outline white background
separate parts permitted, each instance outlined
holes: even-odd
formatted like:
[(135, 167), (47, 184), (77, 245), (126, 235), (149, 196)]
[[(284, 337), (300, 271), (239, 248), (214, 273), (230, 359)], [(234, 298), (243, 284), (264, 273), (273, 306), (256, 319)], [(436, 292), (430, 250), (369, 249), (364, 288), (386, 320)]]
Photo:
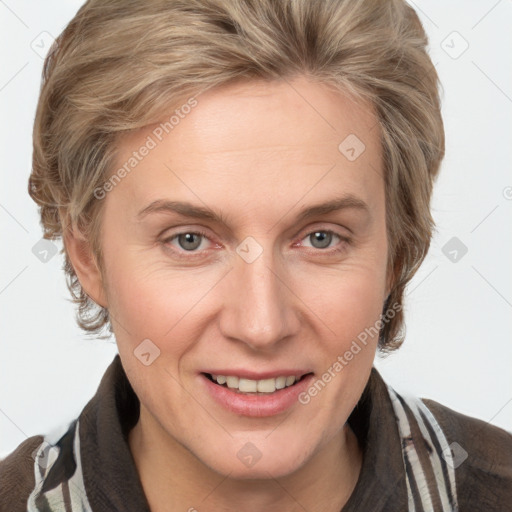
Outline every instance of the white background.
[[(509, 57), (512, 46), (512, 0), (418, 0), (414, 4), (430, 37), (431, 55), (444, 86), (443, 109), (447, 139), (447, 152), (432, 204), (437, 230), (428, 258), (409, 288), (406, 304), (407, 340), (398, 353), (375, 363), (386, 379), (399, 390), (434, 399), (461, 412), (512, 431), (512, 64)], [(45, 46), (46, 32), (57, 37), (83, 1), (79, 0), (46, 0), (42, 2), (23, 0), (0, 0), (2, 64), (0, 71), (1, 136), (0, 245), (0, 457), (5, 456), (29, 436), (46, 433), (75, 418), (94, 393), (105, 370), (117, 352), (114, 342), (87, 339), (74, 322), (74, 307), (69, 303), (60, 254), (43, 264), (31, 251), (42, 235), (37, 210), (26, 190), (31, 164), (31, 133), (43, 62), (36, 44)], [(469, 251), (454, 264), (441, 250), (452, 237), (457, 237)]]

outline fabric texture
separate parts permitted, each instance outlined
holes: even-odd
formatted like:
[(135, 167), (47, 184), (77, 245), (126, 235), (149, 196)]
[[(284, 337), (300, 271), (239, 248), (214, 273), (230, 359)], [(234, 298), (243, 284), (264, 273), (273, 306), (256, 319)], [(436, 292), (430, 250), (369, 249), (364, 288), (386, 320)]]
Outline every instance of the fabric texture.
[[(401, 396), (385, 383), (377, 371), (373, 368), (364, 393), (348, 420), (363, 450), (363, 462), (359, 479), (351, 496), (341, 512), (452, 512), (483, 512), (512, 511), (512, 435), (503, 430), (476, 419), (461, 415), (432, 401)], [(0, 462), (0, 512), (113, 512), (150, 512), (128, 443), (128, 433), (138, 420), (140, 404), (124, 372), (118, 354), (106, 371), (96, 393), (80, 414), (60, 436), (33, 436), (25, 441), (12, 453)]]

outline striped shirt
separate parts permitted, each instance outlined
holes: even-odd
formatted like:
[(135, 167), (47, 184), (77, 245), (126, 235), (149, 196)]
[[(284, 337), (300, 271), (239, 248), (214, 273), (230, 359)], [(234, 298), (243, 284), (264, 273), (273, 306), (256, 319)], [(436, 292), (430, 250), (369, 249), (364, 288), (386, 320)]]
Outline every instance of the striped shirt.
[[(363, 463), (356, 487), (341, 512), (444, 512), (459, 511), (477, 512), (512, 511), (512, 435), (482, 421), (459, 414), (432, 401), (401, 396), (385, 383), (377, 371), (373, 369), (364, 392), (348, 420), (363, 450)], [(45, 512), (146, 512), (150, 511), (128, 444), (128, 433), (138, 420), (139, 402), (127, 378), (117, 355), (105, 373), (97, 391), (76, 420), (54, 435), (28, 437), (13, 453), (0, 462), (0, 512), (36, 511)]]

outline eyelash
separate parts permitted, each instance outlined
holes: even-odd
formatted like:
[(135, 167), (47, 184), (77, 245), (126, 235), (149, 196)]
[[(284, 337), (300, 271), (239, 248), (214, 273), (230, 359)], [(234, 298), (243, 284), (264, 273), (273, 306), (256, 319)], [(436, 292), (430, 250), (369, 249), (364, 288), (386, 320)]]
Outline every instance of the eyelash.
[[(340, 239), (336, 246), (323, 249), (308, 247), (304, 248), (309, 252), (313, 251), (318, 254), (329, 255), (333, 255), (343, 251), (346, 245), (351, 245), (352, 241), (350, 238), (342, 235), (333, 230), (319, 228), (321, 229), (315, 229), (306, 233), (298, 239), (299, 241), (303, 240), (317, 232), (334, 235)], [(190, 234), (198, 235), (213, 243), (207, 233), (199, 229), (195, 229), (193, 230), (181, 231), (163, 239), (162, 242), (166, 247), (170, 246), (172, 241), (176, 239), (181, 235)], [(193, 258), (204, 257), (203, 251), (187, 251), (183, 249), (179, 249), (173, 248), (172, 251), (180, 258), (189, 260)], [(293, 242), (292, 246), (296, 247), (299, 243)], [(218, 246), (220, 244), (214, 244)]]

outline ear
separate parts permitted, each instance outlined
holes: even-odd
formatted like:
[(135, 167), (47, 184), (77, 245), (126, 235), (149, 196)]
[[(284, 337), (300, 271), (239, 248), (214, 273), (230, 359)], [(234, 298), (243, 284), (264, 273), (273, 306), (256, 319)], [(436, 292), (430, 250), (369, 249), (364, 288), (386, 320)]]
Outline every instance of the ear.
[(108, 306), (104, 285), (99, 266), (97, 262), (90, 243), (78, 229), (74, 226), (69, 226), (63, 238), (63, 241), (70, 261), (82, 287), (86, 294), (99, 305), (105, 308)]

